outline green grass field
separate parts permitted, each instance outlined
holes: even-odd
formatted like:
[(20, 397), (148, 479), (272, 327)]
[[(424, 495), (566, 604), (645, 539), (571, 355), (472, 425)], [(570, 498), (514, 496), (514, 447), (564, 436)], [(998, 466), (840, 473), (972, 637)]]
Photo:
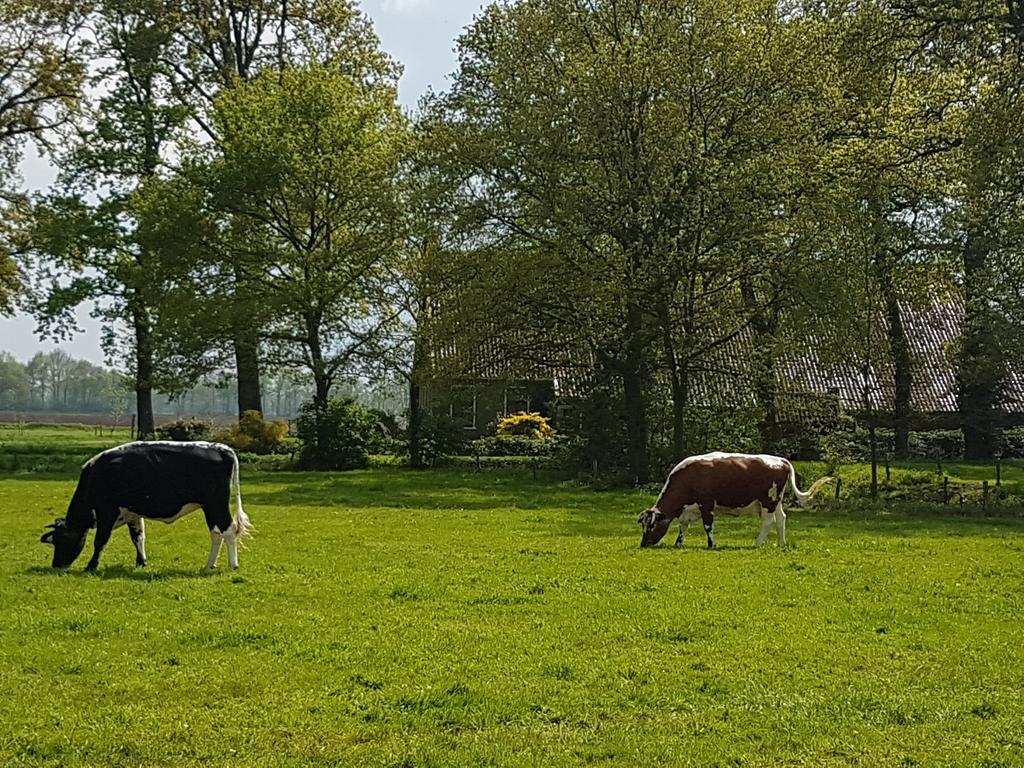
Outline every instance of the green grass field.
[(653, 500), (648, 492), (604, 492), (531, 480), (529, 473), (375, 470), (343, 474), (257, 473), (243, 469), (243, 495), (258, 532), (242, 552), (239, 572), (201, 573), (209, 541), (199, 512), (171, 526), (148, 524), (149, 568), (137, 570), (127, 531), (117, 530), (96, 576), (82, 573), (91, 545), (69, 573), (49, 570), (49, 549), (37, 542), (44, 523), (63, 513), (74, 484), (74, 475), (0, 474), (0, 765), (46, 766), (620, 766), (1024, 766), (1024, 519), (1004, 508), (998, 518), (962, 517), (940, 508), (873, 511), (848, 505), (789, 512), (790, 550), (750, 548), (759, 526), (753, 519), (719, 520), (719, 552), (706, 552), (697, 525), (685, 549), (640, 550), (636, 514)]

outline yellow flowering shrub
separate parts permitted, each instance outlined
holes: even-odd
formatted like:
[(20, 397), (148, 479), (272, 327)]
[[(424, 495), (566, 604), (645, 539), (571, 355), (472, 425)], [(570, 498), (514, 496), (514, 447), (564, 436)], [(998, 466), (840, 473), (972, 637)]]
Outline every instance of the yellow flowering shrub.
[(247, 452), (261, 454), (270, 454), (283, 449), (289, 430), (288, 423), (279, 420), (267, 421), (256, 411), (245, 411), (239, 421), (216, 436), (218, 440), (225, 443), (240, 452)]
[(550, 439), (556, 435), (556, 430), (550, 426), (549, 419), (536, 412), (529, 412), (521, 411), (498, 419), (496, 434), (500, 436), (523, 436), (535, 439)]

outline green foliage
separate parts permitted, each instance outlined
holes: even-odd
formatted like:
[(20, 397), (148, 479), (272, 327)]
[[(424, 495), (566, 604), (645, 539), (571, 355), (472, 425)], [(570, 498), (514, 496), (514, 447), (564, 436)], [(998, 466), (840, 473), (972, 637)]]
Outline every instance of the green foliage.
[(343, 374), (371, 367), (388, 347), (401, 311), (394, 303), (395, 262), (401, 230), (396, 177), (410, 138), (406, 119), (396, 102), (394, 86), (388, 82), (364, 83), (346, 74), (345, 69), (313, 63), (307, 67), (261, 73), (248, 82), (226, 90), (215, 100), (214, 120), (220, 154), (200, 164), (211, 218), (230, 217), (235, 231), (216, 251), (214, 259), (228, 258), (234, 271), (244, 274), (247, 294), (261, 311), (255, 322), (262, 327), (271, 358), (289, 366), (307, 368), (315, 382), (318, 407), (324, 409), (332, 385)]
[(910, 433), (909, 445), (911, 458), (955, 459), (964, 458), (964, 437), (962, 432), (958, 430), (932, 430)]
[[(4, 209), (25, 141), (32, 138), (44, 152), (59, 143), (61, 128), (78, 112), (80, 92), (86, 80), (88, 43), (86, 35), (79, 34), (93, 3), (61, 0), (0, 0), (0, 193), (0, 210)], [(4, 308), (7, 273), (7, 260), (0, 256), (0, 309)]]
[(463, 426), (446, 415), (437, 415), (425, 410), (421, 415), (420, 434), (420, 448), (422, 460), (425, 466), (430, 467), (438, 466), (448, 457), (462, 453), (467, 450), (468, 442), (466, 431)]
[(369, 454), (379, 456), (386, 455), (397, 456), (406, 453), (406, 442), (402, 435), (402, 430), (396, 418), (391, 414), (376, 408), (368, 408), (369, 412), (375, 420), (375, 428), (372, 432), (367, 447)]
[(326, 409), (322, 409), (312, 402), (304, 404), (296, 421), (297, 434), (301, 445), (299, 462), (301, 468), (320, 470), (348, 470), (368, 467), (370, 450), (376, 434), (380, 431), (379, 421), (366, 407), (351, 399), (334, 399), (329, 401)]
[[(851, 417), (844, 415), (838, 421), (835, 429), (823, 436), (820, 442), (820, 451), (830, 470), (845, 464), (861, 461), (867, 453), (869, 436), (867, 430), (857, 421)], [(880, 454), (884, 457), (884, 448)], [(879, 441), (883, 446), (885, 442)]]
[(498, 434), (498, 435), (479, 438), (471, 442), (469, 447), (471, 454), (483, 456), (549, 456), (555, 454), (559, 442), (553, 437), (540, 439), (531, 435), (521, 434)]
[[(867, 461), (870, 456), (869, 434), (867, 428), (846, 416), (840, 423), (839, 428), (822, 437), (819, 444), (822, 456), (832, 466)], [(909, 438), (910, 458), (952, 460), (962, 458), (964, 454), (963, 434), (956, 430), (911, 431)], [(884, 462), (887, 456), (892, 456), (894, 448), (894, 430), (879, 427), (876, 431), (879, 463)]]
[(198, 419), (192, 417), (188, 419), (180, 419), (162, 424), (156, 428), (156, 437), (161, 440), (187, 441), (207, 440), (212, 433), (213, 427), (209, 421)]
[(1024, 427), (1015, 427), (1017, 428), (1006, 429), (1001, 432), (1000, 439), (1000, 449), (1002, 457), (1008, 459), (1012, 458), (1015, 459), (1024, 458)]
[(288, 452), (294, 446), (288, 441), (289, 425), (283, 420), (265, 420), (258, 411), (245, 411), (238, 421), (225, 430), (217, 434), (216, 439), (232, 447), (237, 451), (261, 455)]

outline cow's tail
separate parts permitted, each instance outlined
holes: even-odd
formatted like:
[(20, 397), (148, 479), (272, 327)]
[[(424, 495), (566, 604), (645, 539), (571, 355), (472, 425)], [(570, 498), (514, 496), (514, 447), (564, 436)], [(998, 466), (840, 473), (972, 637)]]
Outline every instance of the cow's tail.
[(240, 539), (251, 535), (254, 529), (243, 507), (240, 486), (239, 460), (236, 452), (231, 450), (232, 463), (231, 483), (234, 488), (236, 497), (236, 513), (234, 519), (234, 524), (236, 532), (236, 536)]
[(795, 470), (791, 462), (789, 463), (790, 477), (790, 482), (796, 497), (796, 501), (799, 506), (803, 506), (825, 485), (834, 479), (829, 476), (825, 476), (814, 482), (806, 492), (800, 491), (797, 485)]

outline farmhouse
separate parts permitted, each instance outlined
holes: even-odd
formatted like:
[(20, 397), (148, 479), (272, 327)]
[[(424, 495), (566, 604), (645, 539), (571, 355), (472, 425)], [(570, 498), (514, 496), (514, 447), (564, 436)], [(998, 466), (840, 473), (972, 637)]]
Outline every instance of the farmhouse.
[[(593, 374), (583, 355), (574, 356), (561, 347), (498, 337), (473, 348), (448, 345), (429, 355), (421, 373), (420, 406), (437, 415), (450, 415), (472, 436), (480, 434), (499, 417), (524, 409), (538, 411), (553, 418), (554, 425), (563, 431), (572, 431)], [(963, 309), (955, 304), (936, 302), (926, 309), (903, 307), (902, 316), (909, 342), (911, 359), (910, 422), (911, 429), (956, 429), (959, 425), (955, 358)], [(807, 344), (804, 350), (780, 357), (774, 369), (779, 420), (790, 427), (823, 414), (864, 415), (864, 374), (861, 360), (828, 359), (827, 351), (834, 346), (834, 339), (821, 338)], [(748, 327), (704, 360), (693, 374), (692, 405), (708, 412), (757, 411), (757, 401), (752, 387), (755, 333)], [(867, 386), (871, 407), (883, 425), (892, 419), (896, 397), (896, 375), (880, 323), (876, 323)], [(999, 416), (1001, 427), (1024, 425), (1024, 369), (1010, 368)]]

